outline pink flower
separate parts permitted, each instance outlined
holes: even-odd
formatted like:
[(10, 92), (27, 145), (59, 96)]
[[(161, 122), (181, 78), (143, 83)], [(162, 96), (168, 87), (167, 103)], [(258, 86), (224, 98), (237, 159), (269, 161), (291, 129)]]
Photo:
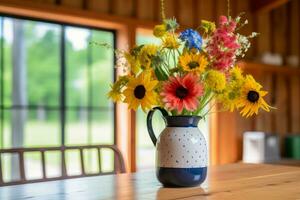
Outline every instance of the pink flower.
[(236, 28), (236, 22), (231, 20), (229, 21), (226, 16), (220, 16), (219, 21), (220, 27), (214, 32), (211, 39), (208, 44), (207, 49), (211, 60), (213, 60), (213, 67), (218, 70), (224, 71), (228, 70), (228, 68), (234, 64), (235, 60), (235, 56), (237, 51), (240, 47), (239, 42), (238, 44), (237, 38), (234, 32)]
[(219, 17), (219, 22), (220, 26), (225, 25), (228, 21), (227, 17), (222, 15), (222, 16)]
[(163, 97), (162, 99), (165, 104), (166, 108), (170, 110), (176, 110), (180, 115), (182, 112), (184, 108), (188, 111), (194, 111), (197, 109), (199, 102), (198, 98), (202, 96), (203, 94), (203, 86), (200, 82), (199, 77), (191, 73), (190, 73), (182, 77), (178, 76), (176, 76), (170, 77), (168, 81), (163, 85), (163, 87), (162, 91), (160, 95)]

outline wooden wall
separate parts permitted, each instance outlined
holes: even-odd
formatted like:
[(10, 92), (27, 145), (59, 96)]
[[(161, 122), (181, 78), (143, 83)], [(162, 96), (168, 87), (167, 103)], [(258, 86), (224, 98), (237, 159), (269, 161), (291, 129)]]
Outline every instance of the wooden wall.
[[(300, 108), (299, 104), (300, 100), (300, 74), (298, 69), (290, 69), (288, 59), (291, 55), (299, 58), (300, 53), (299, 49), (300, 45), (299, 38), (299, 18), (300, 5), (299, 0), (272, 0), (275, 2), (284, 2), (285, 4), (268, 7), (265, 9), (253, 11), (253, 2), (259, 2), (259, 0), (231, 0), (231, 14), (236, 15), (241, 12), (245, 11), (250, 24), (241, 31), (245, 34), (249, 34), (253, 31), (259, 32), (260, 36), (253, 42), (253, 46), (247, 55), (246, 60), (260, 62), (260, 59), (266, 52), (279, 54), (283, 56), (283, 66), (279, 67), (274, 66), (250, 64), (244, 64), (245, 69), (254, 74), (257, 79), (265, 86), (265, 89), (270, 91), (267, 101), (278, 108), (270, 113), (264, 113), (257, 117), (253, 117), (249, 119), (243, 119), (236, 114), (228, 113), (223, 113), (213, 117), (213, 126), (214, 132), (212, 136), (212, 163), (215, 164), (233, 162), (241, 160), (242, 152), (242, 132), (249, 130), (256, 130), (277, 133), (282, 137), (289, 133), (296, 134), (300, 133)], [(44, 12), (52, 12), (56, 9), (60, 12), (69, 12), (83, 17), (88, 15), (94, 19), (118, 22), (123, 23), (127, 26), (127, 33), (124, 37), (132, 37), (124, 41), (130, 41), (130, 46), (134, 45), (135, 35), (135, 28), (141, 27), (146, 28), (152, 28), (154, 24), (159, 23), (160, 19), (160, 0), (0, 0), (0, 4), (9, 4), (28, 7), (35, 7), (44, 10)], [(166, 17), (171, 17), (175, 16), (183, 27), (191, 26), (196, 27), (200, 24), (200, 19), (217, 20), (219, 15), (227, 15), (227, 0), (165, 0)], [(130, 153), (134, 154), (134, 147), (131, 147)], [(135, 160), (133, 157), (130, 162), (132, 166)], [(135, 130), (131, 127), (133, 136)], [(26, 11), (21, 14), (26, 16)], [(134, 166), (129, 170), (134, 171)], [(130, 137), (134, 142), (134, 136)], [(132, 119), (130, 123), (135, 122)]]

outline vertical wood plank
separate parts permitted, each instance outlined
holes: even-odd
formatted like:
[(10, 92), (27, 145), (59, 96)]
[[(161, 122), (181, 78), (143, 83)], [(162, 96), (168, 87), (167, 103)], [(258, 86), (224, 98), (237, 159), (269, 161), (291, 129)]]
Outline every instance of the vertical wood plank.
[(298, 76), (295, 76), (291, 77), (291, 83), (290, 81), (291, 91), (290, 101), (291, 107), (290, 105), (291, 111), (291, 131), (293, 134), (298, 133), (299, 135), (300, 131), (300, 122), (299, 124), (300, 118), (300, 103), (299, 105), (300, 99), (300, 79)]
[[(251, 1), (242, 1), (238, 0), (236, 3), (236, 9), (238, 13), (245, 12), (245, 14), (243, 17), (248, 20), (248, 24), (245, 26), (240, 30), (241, 34), (246, 35), (252, 34), (250, 33), (253, 32), (254, 28), (254, 23), (253, 25), (254, 19), (253, 13), (250, 12)], [(256, 48), (250, 48), (246, 54), (245, 58), (248, 59), (253, 59), (255, 51), (253, 50)]]
[(171, 18), (175, 17), (175, 11), (174, 0), (165, 0), (165, 14), (167, 18)]
[(109, 0), (89, 0), (87, 7), (88, 7), (88, 10), (95, 11), (95, 12), (108, 13), (109, 11)]
[[(268, 104), (270, 104), (272, 95), (273, 95), (271, 89), (272, 91), (272, 74), (270, 73), (266, 74), (264, 74), (263, 90), (268, 91), (268, 93), (266, 97), (265, 95), (265, 99)], [(273, 132), (272, 131), (271, 116), (272, 116), (270, 112), (269, 113), (264, 111), (261, 112), (261, 113), (263, 116), (263, 131), (269, 133)], [(270, 111), (273, 112), (273, 111), (274, 110)]]
[(82, 7), (82, 0), (61, 0), (61, 5), (73, 8), (77, 8), (81, 9)]
[(197, 28), (201, 23), (200, 24), (201, 20), (200, 18), (199, 20), (199, 14), (198, 16), (199, 11), (198, 13), (199, 6), (198, 3), (199, 5), (199, 0), (192, 0), (192, 8), (193, 12), (191, 13), (193, 13), (192, 20), (192, 24), (194, 28)]
[(200, 24), (200, 20), (204, 19), (205, 20), (214, 21), (215, 19), (215, 6), (214, 1), (198, 0), (198, 12), (197, 14), (199, 22)]
[(276, 125), (276, 131), (279, 135), (281, 139), (281, 149), (283, 149), (283, 142), (282, 140), (287, 133), (288, 129), (287, 118), (288, 118), (287, 113), (287, 105), (286, 105), (288, 101), (287, 96), (287, 89), (286, 80), (284, 76), (277, 76), (277, 86), (276, 91), (277, 89), (276, 96), (276, 105), (275, 103), (277, 110), (275, 111), (276, 113), (276, 119), (275, 117)]
[(160, 1), (161, 0), (153, 0), (153, 20), (159, 22), (162, 20), (161, 14)]
[(178, 19), (182, 25), (189, 27), (193, 27), (194, 23), (193, 22), (193, 0), (179, 0), (179, 17)]
[(153, 0), (139, 0), (138, 7), (138, 18), (140, 19), (149, 20), (153, 20)]
[(287, 31), (286, 22), (286, 17), (287, 15), (286, 8), (287, 7), (283, 6), (275, 10), (274, 11), (272, 23), (273, 29), (273, 40), (272, 42), (274, 46), (274, 52), (275, 52), (283, 56), (287, 55), (286, 54), (287, 49), (286, 46), (286, 40), (283, 38), (286, 38), (286, 29)]
[(133, 0), (125, 0), (127, 1), (121, 0), (115, 0), (114, 5), (112, 8), (112, 13), (120, 16), (131, 16), (133, 11), (133, 2), (134, 4)]
[(269, 36), (270, 34), (270, 13), (259, 13), (257, 16), (257, 31), (260, 35), (254, 40), (257, 40), (257, 52), (258, 56), (260, 56), (267, 52), (271, 52), (270, 40)]
[(299, 67), (300, 47), (299, 33), (300, 31), (300, 23), (299, 25), (300, 16), (299, 11), (300, 13), (300, 4), (299, 0), (293, 0), (288, 3), (290, 7), (290, 22), (291, 26), (286, 27), (290, 29), (290, 36), (288, 37), (292, 38), (290, 40), (290, 55), (294, 57), (298, 57), (298, 66), (296, 67)]

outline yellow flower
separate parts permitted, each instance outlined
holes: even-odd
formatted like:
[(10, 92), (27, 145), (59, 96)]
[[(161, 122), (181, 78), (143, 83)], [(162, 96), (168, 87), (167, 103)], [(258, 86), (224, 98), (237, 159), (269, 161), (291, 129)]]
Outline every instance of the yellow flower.
[(176, 37), (172, 34), (168, 33), (169, 34), (166, 34), (162, 40), (163, 40), (163, 47), (170, 49), (177, 49), (180, 45)]
[(113, 103), (114, 102), (122, 101), (123, 97), (120, 91), (113, 88), (115, 87), (112, 85), (111, 84), (111, 89), (107, 95), (108, 97), (112, 99)]
[(151, 66), (151, 59), (156, 55), (158, 51), (158, 46), (156, 45), (151, 44), (147, 45), (144, 45), (142, 48), (138, 57), (139, 57), (139, 61), (142, 67), (147, 68), (145, 69), (149, 69)]
[(243, 77), (241, 68), (240, 68), (237, 66), (233, 67), (230, 71), (230, 76), (232, 81), (237, 81), (235, 82), (242, 83), (244, 81), (244, 77)]
[(223, 108), (225, 111), (228, 110), (231, 112), (233, 112), (236, 107), (237, 109), (238, 98), (239, 100), (240, 95), (239, 91), (234, 89), (235, 88), (231, 86), (233, 85), (227, 85), (227, 86), (223, 92), (222, 93), (217, 95), (217, 100), (222, 103)]
[(112, 99), (112, 101), (116, 102), (121, 101), (123, 101), (122, 89), (128, 82), (130, 78), (130, 75), (123, 75), (125, 76), (120, 76), (116, 82), (110, 86), (111, 88), (112, 89), (108, 92), (107, 96)]
[(153, 30), (153, 34), (154, 36), (159, 38), (163, 37), (167, 30), (165, 25), (163, 24), (159, 25), (156, 25)]
[(139, 76), (135, 78), (131, 78), (127, 85), (127, 87), (124, 91), (123, 93), (125, 97), (125, 98), (124, 102), (129, 104), (129, 109), (133, 109), (136, 110), (141, 104), (142, 109), (146, 112), (147, 110), (152, 108), (155, 104), (156, 106), (157, 95), (154, 89), (158, 83), (158, 81), (156, 80), (151, 80), (151, 73), (147, 72), (142, 72)]
[(202, 19), (201, 24), (202, 29), (203, 27), (204, 33), (211, 33), (215, 31), (216, 27), (215, 23), (214, 22), (206, 21), (208, 20), (203, 20)]
[(130, 66), (131, 72), (134, 72), (132, 73), (136, 74), (140, 71), (141, 65), (139, 60), (134, 56), (128, 53), (125, 53), (125, 57), (127, 61)]
[(225, 89), (226, 85), (226, 78), (224, 74), (225, 73), (220, 72), (216, 70), (209, 70), (207, 73), (205, 80), (205, 82), (206, 86), (216, 92), (221, 92)]
[(191, 53), (186, 53), (179, 57), (179, 63), (183, 69), (184, 71), (200, 73), (204, 72), (204, 71), (208, 64), (208, 62), (204, 55)]
[(245, 81), (241, 89), (241, 95), (238, 101), (238, 102), (237, 106), (242, 109), (241, 110), (240, 112), (242, 116), (246, 116), (247, 117), (251, 116), (254, 114), (258, 114), (258, 110), (261, 108), (266, 111), (269, 112), (271, 107), (267, 104), (263, 98), (267, 93), (266, 91), (261, 91), (262, 86), (254, 80), (254, 78), (250, 75), (245, 76)]

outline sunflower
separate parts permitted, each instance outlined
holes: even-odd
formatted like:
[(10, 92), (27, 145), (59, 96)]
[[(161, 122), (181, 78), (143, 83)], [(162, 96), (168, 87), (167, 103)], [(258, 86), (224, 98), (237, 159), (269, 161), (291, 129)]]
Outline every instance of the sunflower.
[(184, 71), (200, 73), (204, 72), (205, 69), (208, 64), (208, 62), (204, 55), (191, 53), (192, 54), (186, 53), (179, 57), (179, 63), (182, 67)]
[(154, 90), (155, 86), (158, 84), (158, 80), (151, 80), (151, 73), (147, 72), (142, 72), (139, 76), (135, 78), (131, 78), (127, 85), (127, 87), (124, 91), (123, 93), (125, 97), (124, 103), (128, 103), (129, 107), (129, 109), (133, 109), (136, 110), (140, 104), (144, 111), (146, 111), (156, 104), (157, 96), (155, 91)]
[(261, 108), (266, 111), (269, 112), (271, 107), (267, 104), (263, 98), (267, 93), (266, 91), (261, 91), (262, 86), (258, 83), (255, 80), (250, 74), (245, 77), (245, 81), (241, 89), (241, 95), (238, 101), (237, 106), (241, 109), (240, 113), (244, 116), (248, 117), (253, 115), (254, 114), (258, 114), (258, 110)]

